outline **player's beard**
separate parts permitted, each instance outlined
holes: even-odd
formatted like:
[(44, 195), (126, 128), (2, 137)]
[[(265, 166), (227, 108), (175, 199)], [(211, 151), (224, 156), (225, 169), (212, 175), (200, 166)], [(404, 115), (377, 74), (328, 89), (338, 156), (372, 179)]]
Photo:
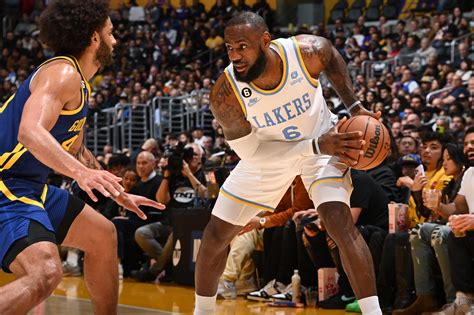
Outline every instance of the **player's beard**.
[(241, 82), (249, 83), (253, 81), (259, 77), (265, 70), (267, 63), (267, 59), (261, 47), (260, 46), (259, 54), (255, 62), (248, 70), (246, 75), (242, 75), (242, 74), (237, 72), (234, 67), (234, 74), (237, 80)]
[(106, 66), (112, 64), (113, 59), (112, 56), (112, 49), (108, 46), (107, 45), (101, 35), (100, 37), (100, 42), (98, 50), (96, 51), (95, 58), (100, 65), (101, 66)]

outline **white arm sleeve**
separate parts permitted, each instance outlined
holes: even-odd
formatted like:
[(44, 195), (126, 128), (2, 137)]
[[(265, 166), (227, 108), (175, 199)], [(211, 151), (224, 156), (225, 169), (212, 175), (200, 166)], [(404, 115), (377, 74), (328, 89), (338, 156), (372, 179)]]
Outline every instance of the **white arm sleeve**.
[(296, 142), (276, 141), (260, 141), (257, 137), (253, 129), (251, 133), (245, 136), (228, 142), (231, 147), (238, 155), (241, 159), (252, 163), (259, 162), (266, 162), (277, 159), (287, 160), (292, 158), (305, 157), (314, 155), (312, 143), (313, 139), (304, 140)]

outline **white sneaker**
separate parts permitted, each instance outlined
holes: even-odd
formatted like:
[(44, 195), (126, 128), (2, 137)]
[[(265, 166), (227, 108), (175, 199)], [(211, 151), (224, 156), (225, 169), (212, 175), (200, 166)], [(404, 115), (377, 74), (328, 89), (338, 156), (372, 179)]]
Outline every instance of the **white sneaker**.
[(62, 264), (62, 270), (63, 276), (67, 277), (68, 276), (77, 277), (82, 275), (81, 269), (79, 265), (78, 264), (75, 266), (74, 267), (70, 265), (67, 261), (64, 261)]
[(439, 311), (430, 313), (433, 315), (473, 315), (472, 311), (474, 310), (473, 307), (472, 301), (471, 301), (467, 299), (459, 299), (452, 303), (447, 304), (442, 307)]
[(237, 292), (235, 283), (227, 280), (220, 280), (218, 286), (217, 294), (218, 298), (231, 299), (236, 299), (237, 295)]
[(266, 284), (265, 287), (257, 291), (252, 292), (247, 294), (247, 299), (255, 301), (271, 301), (271, 296), (283, 292), (285, 289), (285, 285), (279, 282), (275, 279)]

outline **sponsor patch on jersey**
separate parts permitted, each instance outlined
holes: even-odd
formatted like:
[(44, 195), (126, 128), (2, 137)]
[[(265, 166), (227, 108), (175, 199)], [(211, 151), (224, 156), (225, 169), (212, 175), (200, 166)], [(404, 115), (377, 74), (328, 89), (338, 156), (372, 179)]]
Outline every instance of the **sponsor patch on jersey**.
[(251, 99), (248, 102), (248, 107), (251, 107), (257, 104), (257, 102), (259, 102), (261, 98), (256, 97)]
[(299, 83), (303, 81), (303, 77), (299, 77), (298, 71), (293, 71), (290, 76), (291, 78), (290, 85), (292, 86)]

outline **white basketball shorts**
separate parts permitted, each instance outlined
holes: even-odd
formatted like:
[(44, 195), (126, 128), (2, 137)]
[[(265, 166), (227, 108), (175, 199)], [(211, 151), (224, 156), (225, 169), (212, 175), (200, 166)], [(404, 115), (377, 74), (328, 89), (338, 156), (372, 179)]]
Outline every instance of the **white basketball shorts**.
[(352, 189), (352, 183), (347, 165), (340, 162), (338, 158), (326, 155), (319, 155), (296, 160), (273, 162), (263, 165), (256, 165), (243, 161), (239, 163), (226, 180), (221, 189), (212, 214), (229, 223), (243, 226), (252, 218), (263, 210), (270, 211), (274, 210), (297, 175), (301, 175), (304, 184), (314, 204), (315, 210), (322, 203), (333, 201), (343, 202), (349, 206)]

